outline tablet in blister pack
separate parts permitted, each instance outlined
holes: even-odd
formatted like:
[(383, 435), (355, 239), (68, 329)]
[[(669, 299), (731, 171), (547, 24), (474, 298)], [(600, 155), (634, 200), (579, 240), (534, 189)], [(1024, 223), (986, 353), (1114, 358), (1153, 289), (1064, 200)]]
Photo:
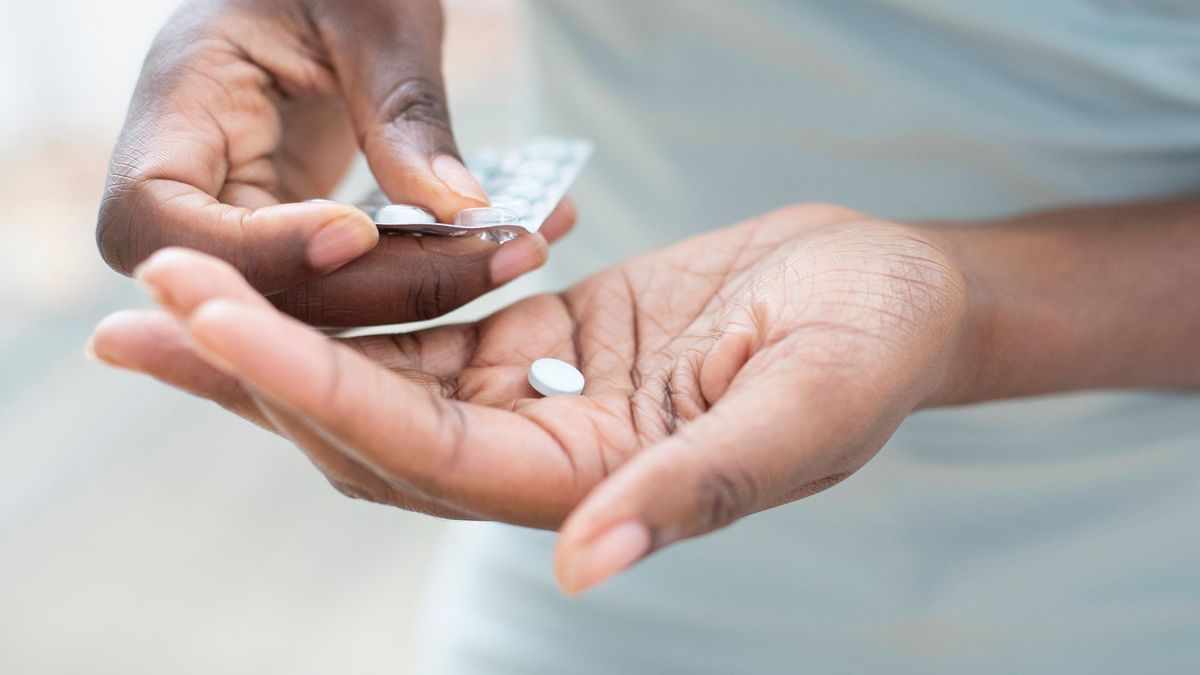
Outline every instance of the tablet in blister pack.
[(490, 197), (490, 206), (463, 210), (456, 215), (453, 223), (439, 223), (433, 213), (418, 205), (388, 203), (386, 196), (377, 189), (358, 206), (372, 216), (380, 232), (451, 236), (475, 233), (492, 240), (505, 241), (514, 237), (521, 231), (536, 232), (561, 200), (588, 160), (594, 145), (586, 139), (550, 137), (539, 137), (519, 147), (507, 150), (483, 149), (464, 155), (464, 162)]

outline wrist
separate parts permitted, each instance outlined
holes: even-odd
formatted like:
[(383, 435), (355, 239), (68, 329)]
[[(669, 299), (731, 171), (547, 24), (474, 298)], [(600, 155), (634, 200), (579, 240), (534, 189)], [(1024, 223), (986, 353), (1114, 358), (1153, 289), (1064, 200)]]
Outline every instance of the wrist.
[(971, 239), (973, 233), (970, 228), (945, 224), (915, 226), (920, 236), (940, 252), (957, 283), (957, 302), (948, 304), (952, 315), (948, 321), (949, 327), (940, 350), (941, 358), (932, 387), (918, 405), (917, 409), (964, 404), (989, 398), (995, 386), (1001, 361), (998, 357), (1003, 343), (1000, 338), (1001, 296), (996, 290), (988, 270), (980, 268), (978, 259), (970, 253), (975, 244)]
[(935, 222), (913, 224), (911, 229), (939, 250), (945, 263), (962, 282), (963, 306), (956, 330), (948, 331), (934, 384), (918, 408), (1087, 389), (1144, 388), (1195, 388), (1200, 385), (1200, 359), (1196, 359), (1196, 336), (1200, 330), (1200, 305), (1195, 301), (1200, 272), (1195, 262), (1200, 245), (1200, 230), (1196, 229), (1200, 200), (1066, 208), (988, 222), (963, 223)]

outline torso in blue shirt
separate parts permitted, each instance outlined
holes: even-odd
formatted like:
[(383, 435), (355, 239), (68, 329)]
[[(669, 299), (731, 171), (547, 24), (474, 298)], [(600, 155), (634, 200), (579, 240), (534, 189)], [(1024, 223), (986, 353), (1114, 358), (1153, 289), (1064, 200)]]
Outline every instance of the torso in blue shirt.
[[(564, 601), (550, 577), (551, 535), (494, 526), (465, 526), (454, 534), (440, 569), (426, 662), (434, 672), (608, 673), (617, 672), (1183, 672), (1200, 661), (1200, 397), (1136, 393), (1092, 393), (929, 412), (914, 416), (866, 469), (827, 493), (751, 518), (714, 536), (676, 547), (583, 599)], [(1193, 0), (553, 0), (532, 3), (540, 79), (539, 129), (596, 137), (600, 152), (578, 192), (582, 224), (551, 260), (561, 281), (639, 252), (794, 201), (831, 201), (892, 218), (990, 218), (1049, 206), (1195, 193), (1200, 187), (1200, 2)]]

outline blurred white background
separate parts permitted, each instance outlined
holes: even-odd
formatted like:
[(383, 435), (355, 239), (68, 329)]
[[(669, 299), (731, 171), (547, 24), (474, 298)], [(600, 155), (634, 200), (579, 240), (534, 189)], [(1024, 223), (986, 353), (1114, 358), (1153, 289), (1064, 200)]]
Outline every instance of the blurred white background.
[[(176, 4), (162, 1), (0, 0), (0, 253), (0, 474), (0, 673), (407, 673), (423, 580), (441, 525), (432, 519), (343, 499), (290, 445), (219, 410), (154, 382), (85, 362), (81, 351), (93, 324), (113, 309), (146, 304), (131, 282), (106, 269), (96, 252), (92, 234), (108, 158), (146, 48)], [(506, 105), (524, 83), (516, 16), (506, 0), (448, 1), (447, 72), (459, 135), (467, 144), (503, 135), (509, 122)]]

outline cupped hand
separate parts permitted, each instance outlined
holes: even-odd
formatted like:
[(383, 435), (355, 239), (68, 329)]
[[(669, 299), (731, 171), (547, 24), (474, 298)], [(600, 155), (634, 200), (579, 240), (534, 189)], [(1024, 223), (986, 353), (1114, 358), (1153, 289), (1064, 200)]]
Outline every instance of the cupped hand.
[[(963, 281), (929, 233), (831, 206), (799, 206), (701, 236), (600, 273), (565, 292), (526, 299), (479, 322), (413, 333), (342, 340), (327, 339), (273, 310), (228, 264), (177, 248), (154, 256), (138, 272), (167, 312), (121, 312), (98, 327), (93, 348), (105, 362), (144, 372), (219, 403), (297, 442), (339, 489), (358, 497), (450, 517), (491, 519), (561, 531), (557, 554), (558, 577), (570, 593), (594, 585), (665, 545), (714, 530), (750, 513), (793, 501), (834, 485), (867, 462), (911, 410), (943, 397), (953, 378), (966, 305)], [(531, 361), (550, 356), (576, 364), (588, 379), (583, 395), (539, 398), (525, 380)]]
[[(98, 222), (98, 241), (105, 260), (126, 274), (157, 249), (182, 245), (212, 254), (233, 264), (258, 291), (272, 296), (277, 306), (312, 324), (335, 326), (393, 323), (424, 318), (447, 311), (543, 263), (547, 254), (543, 236), (524, 236), (504, 246), (472, 238), (380, 237), (368, 216), (349, 205), (302, 203), (328, 195), (345, 173), (357, 148), (363, 151), (378, 182), (393, 201), (426, 205), (448, 223), (459, 209), (483, 205), (488, 197), (460, 162), (451, 130), (441, 73), (442, 14), (438, 0), (205, 0), (185, 3), (159, 35), (150, 51), (114, 155)], [(563, 233), (574, 219), (567, 207), (543, 231), (547, 240)]]

